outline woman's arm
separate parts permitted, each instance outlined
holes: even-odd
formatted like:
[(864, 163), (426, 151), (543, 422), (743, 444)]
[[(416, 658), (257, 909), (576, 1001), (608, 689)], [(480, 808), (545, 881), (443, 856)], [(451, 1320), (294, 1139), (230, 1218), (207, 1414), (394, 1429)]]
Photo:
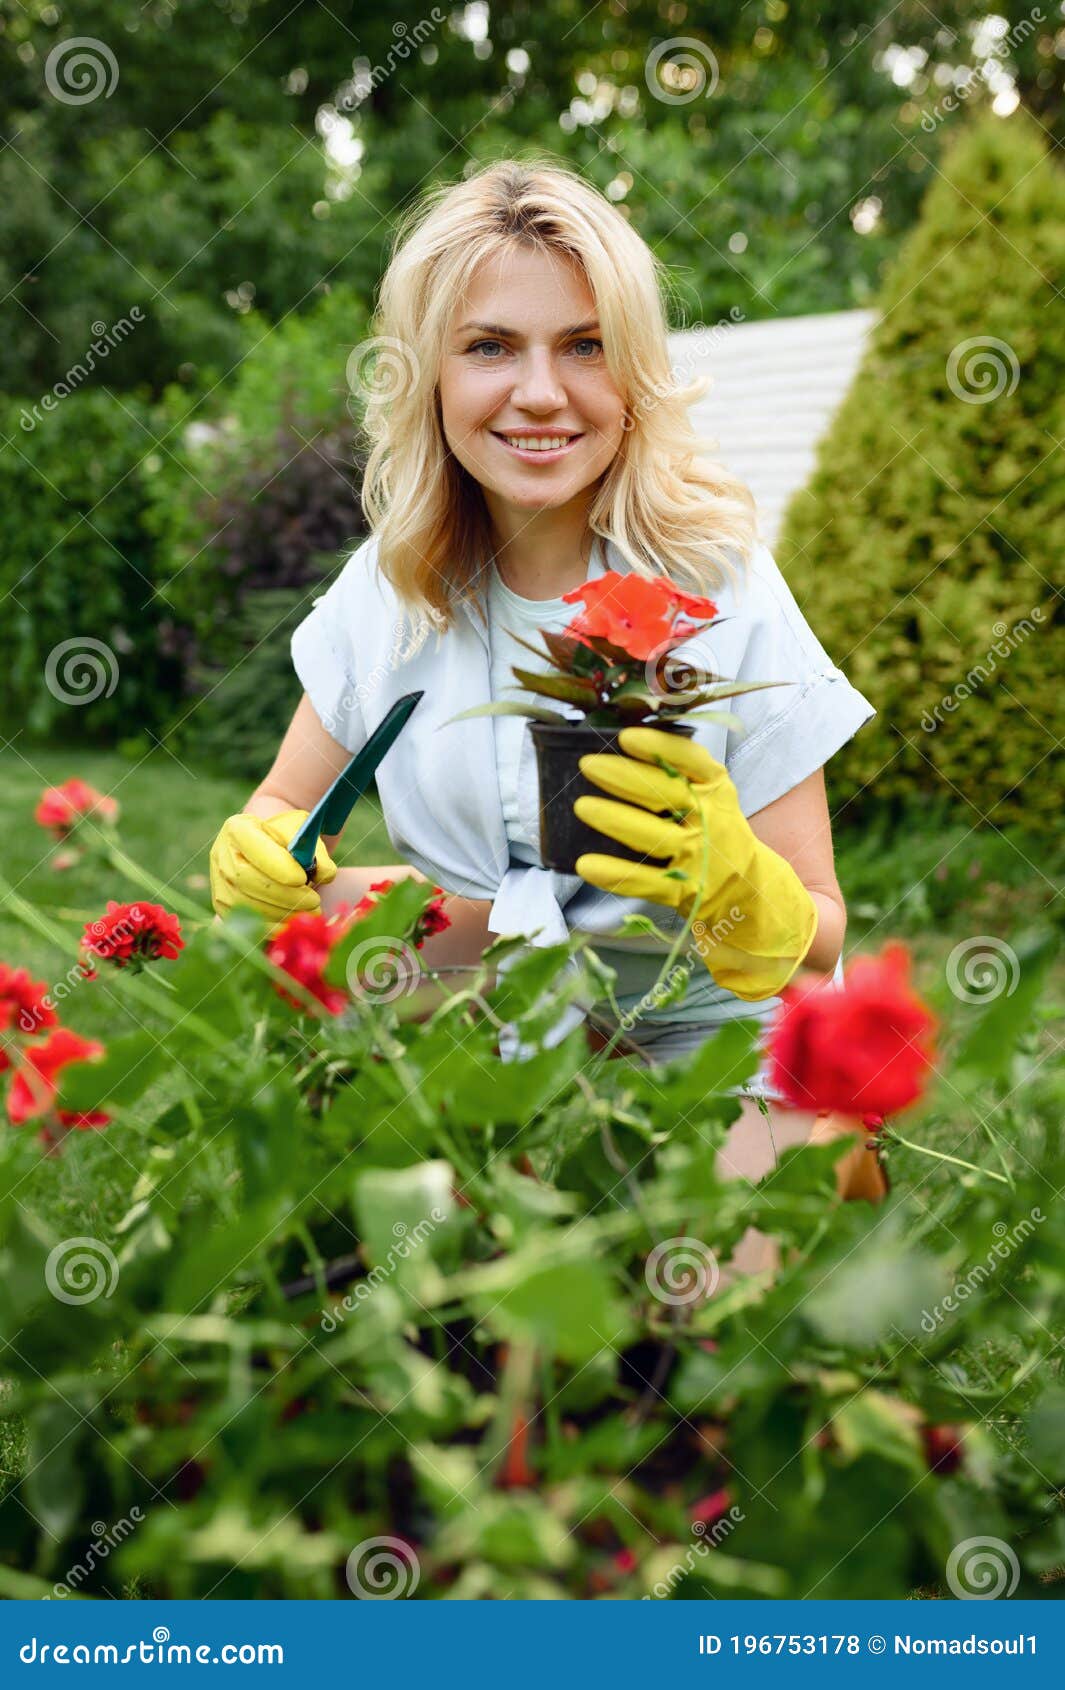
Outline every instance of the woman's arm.
[[(288, 809), (311, 810), (351, 760), (352, 753), (329, 734), (323, 726), (308, 696), (304, 693), (281, 743), (270, 770), (244, 806), (244, 813), (267, 818)], [(327, 836), (324, 843), (331, 854), (339, 836)]]
[(831, 976), (842, 950), (847, 918), (845, 903), (835, 873), (833, 842), (823, 772), (821, 767), (779, 798), (747, 819), (753, 834), (790, 863), (816, 904), (819, 918), (817, 933), (795, 978), (808, 974)]
[[(308, 696), (304, 693), (280, 746), (271, 768), (244, 807), (246, 814), (268, 817), (289, 809), (311, 810), (350, 761), (352, 754), (325, 730)], [(451, 921), (451, 928), (426, 940), (418, 954), (427, 968), (476, 962), (492, 937), (487, 930), (487, 918), (492, 902), (448, 895), (443, 906)], [(334, 880), (318, 892), (323, 913), (331, 915), (340, 904), (354, 904), (369, 892), (372, 883), (385, 879), (414, 878), (423, 882), (427, 877), (408, 864), (340, 867)], [(333, 855), (340, 834), (325, 836), (326, 849)]]

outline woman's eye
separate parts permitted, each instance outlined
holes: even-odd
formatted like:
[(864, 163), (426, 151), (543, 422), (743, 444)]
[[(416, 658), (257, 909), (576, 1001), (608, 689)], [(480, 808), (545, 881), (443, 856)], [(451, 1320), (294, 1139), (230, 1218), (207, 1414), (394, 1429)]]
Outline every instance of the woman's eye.
[[(472, 353), (476, 353), (482, 350), (486, 346), (500, 347), (503, 344), (497, 340), (485, 340), (474, 344), (467, 350)], [(492, 358), (487, 361), (497, 361)]]
[(585, 346), (590, 346), (596, 349), (600, 352), (603, 350), (603, 344), (601, 340), (590, 338), (585, 338), (574, 343), (574, 347)]

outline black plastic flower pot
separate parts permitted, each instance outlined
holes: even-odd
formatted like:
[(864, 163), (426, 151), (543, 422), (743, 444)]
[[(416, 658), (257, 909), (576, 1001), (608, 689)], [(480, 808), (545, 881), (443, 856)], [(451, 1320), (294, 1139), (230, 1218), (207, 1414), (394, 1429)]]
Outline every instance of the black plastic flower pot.
[[(583, 722), (560, 724), (533, 722), (530, 729), (537, 757), (539, 787), (540, 851), (544, 866), (561, 873), (576, 873), (576, 860), (584, 853), (608, 854), (627, 861), (658, 864), (664, 859), (646, 856), (580, 821), (573, 811), (574, 800), (583, 795), (603, 797), (612, 796), (586, 779), (579, 768), (579, 759), (586, 754), (596, 752), (621, 754), (619, 738), (620, 729), (590, 726)], [(694, 724), (675, 721), (647, 724), (688, 738), (695, 734)]]

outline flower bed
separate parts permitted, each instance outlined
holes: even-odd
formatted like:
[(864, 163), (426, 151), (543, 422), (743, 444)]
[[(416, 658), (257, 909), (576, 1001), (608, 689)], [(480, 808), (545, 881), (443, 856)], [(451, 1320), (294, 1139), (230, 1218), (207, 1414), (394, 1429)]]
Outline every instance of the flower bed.
[[(9, 1594), (211, 1596), (766, 1598), (986, 1594), (989, 1556), (1004, 1593), (1038, 1595), (1065, 1555), (1058, 1489), (1065, 1475), (1056, 1362), (1065, 1265), (1056, 1217), (1065, 1164), (1052, 1086), (1030, 1077), (1024, 1147), (996, 1135), (1027, 1066), (1050, 939), (1017, 940), (1021, 979), (963, 1033), (943, 1027), (933, 1070), (930, 1018), (911, 991), (897, 946), (852, 965), (843, 999), (792, 992), (775, 1048), (806, 1100), (854, 1106), (856, 1132), (878, 1131), (893, 1187), (886, 1203), (840, 1201), (834, 1168), (853, 1140), (791, 1150), (758, 1186), (720, 1180), (714, 1158), (739, 1107), (728, 1092), (756, 1067), (753, 1025), (730, 1024), (696, 1054), (654, 1071), (590, 1058), (582, 1032), (517, 1064), (498, 1059), (499, 1025), (513, 1023), (531, 1048), (602, 971), (576, 941), (535, 952), (494, 980), (495, 952), (427, 1004), (418, 940), (433, 923), (434, 888), (404, 880), (323, 931), (274, 936), (248, 911), (218, 925), (159, 886), (111, 845), (108, 857), (154, 901), (108, 909), (105, 945), (81, 954), (93, 972), (78, 992), (110, 992), (134, 1009), (136, 1030), (104, 1042), (76, 1034), (77, 997), (57, 1016), (46, 985), (10, 966), (0, 976), (3, 1258), (0, 1297), (5, 1415), (25, 1424), (25, 1468), (1, 1506), (0, 1590)], [(41, 1189), (102, 1144), (130, 1171), (126, 1212), (107, 1228), (57, 1229)], [(778, 1241), (777, 1273), (730, 1282), (720, 1271), (751, 1224)], [(9, 889), (7, 907), (70, 954), (80, 943)]]

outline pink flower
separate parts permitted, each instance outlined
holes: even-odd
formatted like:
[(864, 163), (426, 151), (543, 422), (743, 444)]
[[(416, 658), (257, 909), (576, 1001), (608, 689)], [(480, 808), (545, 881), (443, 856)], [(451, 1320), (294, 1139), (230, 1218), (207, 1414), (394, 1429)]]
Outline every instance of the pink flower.
[(97, 816), (110, 823), (117, 819), (120, 807), (114, 798), (100, 793), (89, 784), (76, 777), (72, 777), (58, 786), (45, 789), (34, 812), (34, 818), (39, 824), (53, 832), (58, 839), (64, 839), (80, 820), (88, 816)]
[(730, 1494), (727, 1488), (722, 1488), (707, 1495), (695, 1503), (690, 1511), (692, 1521), (710, 1525), (717, 1521), (728, 1511), (731, 1501)]

